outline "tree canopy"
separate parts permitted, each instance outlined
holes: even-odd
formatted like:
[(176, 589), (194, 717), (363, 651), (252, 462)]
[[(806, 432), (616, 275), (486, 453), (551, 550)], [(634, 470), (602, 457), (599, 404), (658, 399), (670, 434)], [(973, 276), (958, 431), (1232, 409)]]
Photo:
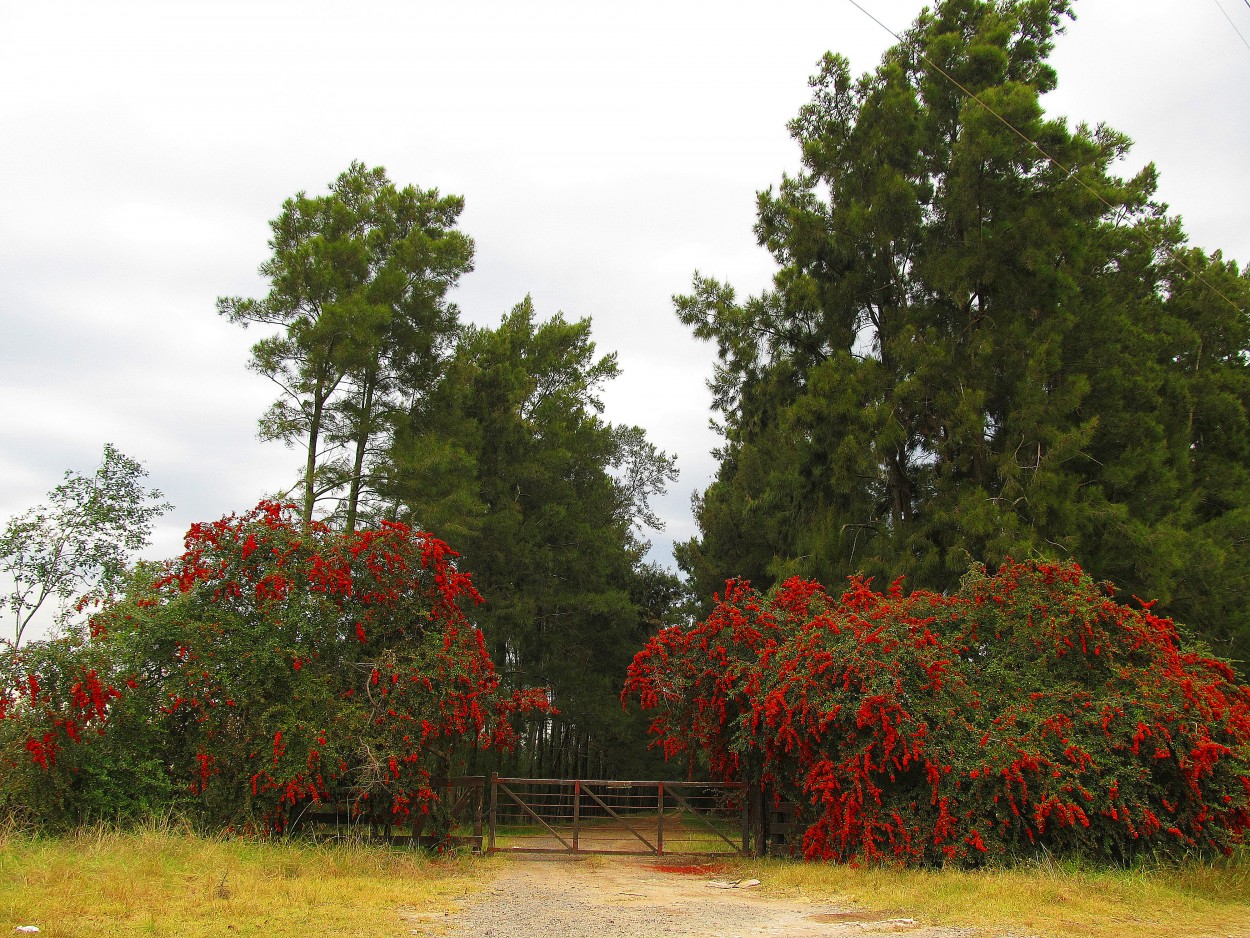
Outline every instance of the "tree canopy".
[(382, 170), (355, 162), (331, 185), (329, 195), (309, 198), (302, 192), (284, 202), (281, 214), (271, 222), (273, 255), (259, 268), (271, 285), (265, 298), (222, 297), (218, 311), (233, 322), (279, 327), (253, 345), (251, 368), (277, 383), (281, 395), (260, 421), (260, 436), (304, 447), (306, 456), (301, 488), (304, 524), (311, 522), (317, 501), (330, 496), (340, 500), (345, 529), (354, 530), (363, 499), (375, 493), (372, 468), (390, 438), (394, 419), (433, 382), (458, 330), (458, 311), (445, 297), (463, 273), (472, 270), (473, 242), (455, 227), (464, 199), (410, 186), (398, 190)]
[(1122, 592), (1160, 598), (1163, 609), (1202, 632), (1222, 655), (1250, 659), (1250, 468), (1250, 277), (1234, 263), (1187, 245), (1180, 221), (1154, 200), (1156, 173), (1150, 164), (1129, 178), (1116, 175), (1131, 142), (1108, 126), (1071, 126), (1043, 110), (1042, 98), (1059, 80), (1046, 58), (1071, 11), (1067, 0), (947, 0), (924, 12), (874, 72), (854, 79), (844, 58), (827, 54), (811, 81), (813, 96), (789, 126), (801, 154), (801, 170), (759, 195), (756, 236), (779, 264), (771, 290), (741, 301), (730, 285), (696, 274), (692, 293), (675, 299), (679, 318), (718, 349), (713, 395), (725, 432), (717, 478), (695, 503), (700, 536), (679, 548), (679, 561), (705, 597), (732, 576), (766, 587), (796, 574), (829, 582), (856, 571), (888, 579), (904, 572), (916, 585), (951, 590), (970, 562), (1034, 556), (1076, 560)]
[(400, 518), (441, 533), (461, 551), (487, 601), (475, 614), (507, 681), (551, 688), (560, 715), (527, 752), (539, 760), (561, 760), (564, 769), (616, 750), (623, 731), (642, 741), (641, 726), (624, 726), (617, 699), (627, 663), (648, 628), (648, 609), (667, 608), (664, 580), (676, 591), (673, 577), (645, 566), (641, 527), (659, 525), (647, 502), (676, 477), (672, 458), (654, 448), (640, 428), (614, 425), (602, 419), (601, 389), (619, 373), (614, 355), (597, 355), (589, 320), (567, 321), (561, 314), (540, 322), (528, 297), (510, 312), (496, 329), (468, 328), (441, 382), (427, 394), (396, 442), (389, 494), (399, 507)]
[(101, 599), (122, 587), (133, 554), (147, 545), (154, 521), (172, 507), (161, 501), (161, 491), (143, 487), (146, 471), (141, 464), (106, 443), (99, 466), (89, 477), (67, 470), (63, 482), (50, 491), (46, 502), (10, 519), (0, 537), (0, 570), (13, 579), (13, 588), (5, 600), (14, 622), (13, 650), (18, 650), (28, 625), (49, 601), (62, 603), (57, 615), (62, 624), (74, 610), (71, 600), (91, 598)]

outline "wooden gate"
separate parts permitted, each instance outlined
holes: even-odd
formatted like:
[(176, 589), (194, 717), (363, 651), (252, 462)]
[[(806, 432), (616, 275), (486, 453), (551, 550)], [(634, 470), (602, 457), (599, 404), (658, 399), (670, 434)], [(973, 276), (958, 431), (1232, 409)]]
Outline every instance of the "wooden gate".
[(749, 839), (748, 799), (742, 783), (540, 779), (491, 776), (484, 848), (489, 852), (601, 853), (654, 855), (675, 854), (723, 855), (746, 853)]

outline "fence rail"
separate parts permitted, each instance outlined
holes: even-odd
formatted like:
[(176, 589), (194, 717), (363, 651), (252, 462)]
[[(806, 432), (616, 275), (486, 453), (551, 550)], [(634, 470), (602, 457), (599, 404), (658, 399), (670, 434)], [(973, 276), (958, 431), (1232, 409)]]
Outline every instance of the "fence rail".
[(431, 782), (450, 815), (451, 837), (432, 836), (424, 831), (424, 816), (415, 813), (402, 824), (388, 813), (349, 807), (348, 799), (338, 799), (302, 813), (294, 824), (299, 828), (329, 828), (339, 836), (364, 835), (396, 844), (433, 846), (449, 842), (481, 852), (576, 853), (652, 855), (678, 854), (721, 855), (747, 853), (750, 836), (750, 800), (742, 783), (502, 777), (496, 774), (442, 779)]
[[(375, 814), (373, 805), (362, 811), (347, 794), (300, 814), (296, 821), (298, 829), (329, 829), (334, 836), (366, 835), (372, 840), (382, 840), (396, 845), (407, 844), (432, 847), (445, 845), (466, 846), (480, 853), (483, 847), (484, 818), (483, 814), (484, 790), (489, 780), (486, 776), (460, 776), (430, 781), (431, 786), (437, 793), (451, 816), (452, 832), (451, 836), (431, 835), (424, 832), (426, 815), (414, 812), (404, 823), (400, 823), (387, 810)], [(405, 827), (409, 828), (410, 833), (397, 833)]]
[(696, 854), (736, 854), (746, 851), (749, 837), (748, 801), (742, 784), (645, 780), (559, 779), (491, 776), (484, 847), (488, 852), (593, 853), (660, 855), (667, 853)]

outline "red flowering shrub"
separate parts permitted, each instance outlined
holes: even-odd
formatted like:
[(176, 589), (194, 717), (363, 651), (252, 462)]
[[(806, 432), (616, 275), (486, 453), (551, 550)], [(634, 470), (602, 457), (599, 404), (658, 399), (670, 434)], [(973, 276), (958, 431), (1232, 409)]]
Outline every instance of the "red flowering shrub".
[(651, 729), (668, 754), (705, 748), (715, 772), (744, 778), (796, 804), (806, 858), (976, 864), (985, 858), (1042, 850), (1124, 862), (1139, 854), (1229, 851), (1250, 830), (1250, 689), (1238, 686), (1228, 666), (1185, 644), (1172, 621), (1115, 602), (1075, 565), (1006, 563), (993, 577), (974, 569), (954, 594), (877, 592), (857, 578), (840, 598), (831, 597), (817, 584), (792, 579), (764, 598), (741, 582), (730, 582), (709, 619), (689, 629), (666, 629), (651, 640), (630, 667), (625, 693), (656, 712)]
[(28, 816), (57, 815), (67, 797), (66, 784), (83, 769), (82, 752), (103, 734), (121, 693), (111, 683), (106, 660), (89, 654), (70, 638), (47, 642), (27, 642), (18, 653), (10, 647), (0, 646), (0, 815), (20, 813)]
[[(114, 696), (122, 695), (130, 721), (158, 722), (163, 729), (161, 760), (171, 767), (175, 781), (216, 824), (250, 824), (281, 831), (311, 804), (347, 795), (356, 809), (390, 823), (427, 817), (438, 803), (431, 777), (454, 771), (469, 747), (506, 748), (514, 743), (513, 715), (549, 708), (543, 691), (506, 693), (464, 605), (482, 601), (445, 543), (396, 523), (341, 536), (319, 524), (301, 531), (286, 506), (263, 502), (249, 514), (191, 527), (184, 552), (154, 583), (139, 581), (126, 598), (91, 619), (92, 641), (113, 650)], [(52, 758), (42, 737), (33, 738), (32, 759)]]

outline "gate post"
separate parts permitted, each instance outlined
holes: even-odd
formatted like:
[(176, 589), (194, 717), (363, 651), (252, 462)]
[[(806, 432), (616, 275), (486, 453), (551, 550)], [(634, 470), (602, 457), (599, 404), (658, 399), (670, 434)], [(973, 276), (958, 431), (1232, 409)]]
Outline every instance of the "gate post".
[(742, 805), (741, 816), (742, 855), (746, 856), (750, 855), (750, 819), (751, 791), (748, 783), (743, 783), (741, 794)]
[(496, 843), (497, 797), (498, 771), (492, 771), (490, 778), (488, 828), (488, 839), (487, 852), (495, 851)]
[(657, 826), (657, 856), (662, 856), (664, 851), (664, 844), (663, 840), (664, 828), (664, 782), (659, 780), (658, 784), (657, 805), (658, 809)]
[(581, 780), (574, 780), (573, 825), (572, 842), (574, 854), (579, 852), (579, 836)]

